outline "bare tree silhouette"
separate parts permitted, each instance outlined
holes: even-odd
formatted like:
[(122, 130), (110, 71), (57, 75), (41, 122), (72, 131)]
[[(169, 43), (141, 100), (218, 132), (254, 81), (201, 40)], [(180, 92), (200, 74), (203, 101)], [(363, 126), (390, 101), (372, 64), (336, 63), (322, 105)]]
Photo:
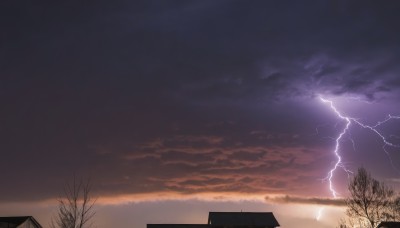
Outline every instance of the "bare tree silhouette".
[(86, 228), (91, 227), (93, 223), (92, 220), (95, 214), (94, 206), (96, 199), (91, 198), (91, 183), (89, 179), (85, 180), (81, 179), (77, 180), (74, 174), (73, 183), (67, 182), (64, 187), (64, 197), (60, 197), (58, 200), (58, 211), (55, 217), (53, 217), (50, 226), (52, 228)]
[(392, 188), (388, 187), (385, 183), (372, 178), (365, 168), (361, 167), (357, 172), (350, 182), (348, 188), (351, 195), (346, 199), (347, 209), (346, 214), (353, 220), (358, 220), (359, 222), (366, 223), (366, 225), (373, 228), (381, 221), (393, 220), (393, 211), (391, 208), (395, 206), (395, 202), (394, 197), (395, 193)]

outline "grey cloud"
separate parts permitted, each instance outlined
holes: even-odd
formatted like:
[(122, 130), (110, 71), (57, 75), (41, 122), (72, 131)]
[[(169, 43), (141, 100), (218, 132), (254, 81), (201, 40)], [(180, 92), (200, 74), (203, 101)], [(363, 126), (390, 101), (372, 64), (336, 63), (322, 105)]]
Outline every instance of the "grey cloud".
[[(176, 137), (170, 137), (167, 144), (162, 143), (164, 139), (158, 139), (152, 142), (142, 144), (147, 150), (143, 151), (139, 147), (135, 147), (138, 151), (125, 152), (121, 154), (115, 153), (102, 153), (95, 156), (118, 157), (121, 160), (107, 160), (113, 162), (109, 167), (118, 165), (119, 169), (107, 171), (107, 175), (103, 177), (101, 191), (105, 194), (117, 188), (122, 192), (127, 193), (156, 192), (166, 190), (189, 194), (213, 191), (218, 192), (228, 191), (233, 192), (237, 191), (244, 192), (283, 192), (291, 193), (301, 189), (306, 192), (314, 189), (309, 187), (319, 184), (314, 180), (319, 177), (316, 171), (320, 165), (320, 161), (325, 155), (316, 156), (316, 152), (309, 149), (276, 147), (270, 149), (263, 147), (243, 145), (235, 145), (227, 146), (223, 144), (207, 143), (201, 145), (193, 144), (190, 148), (185, 141), (181, 141), (182, 138), (200, 139), (207, 137), (182, 136)], [(98, 167), (97, 172), (102, 173), (106, 167)], [(115, 175), (121, 176), (117, 179)]]
[(325, 205), (330, 206), (345, 206), (346, 204), (344, 199), (321, 198), (313, 197), (300, 197), (285, 195), (287, 196), (281, 197), (265, 197), (265, 200), (269, 202), (282, 203), (284, 203), (307, 204)]
[(249, 153), (249, 151), (239, 151), (232, 153), (232, 155), (228, 156), (228, 159), (232, 160), (251, 161), (256, 161), (261, 159), (268, 153), (265, 151), (255, 152)]

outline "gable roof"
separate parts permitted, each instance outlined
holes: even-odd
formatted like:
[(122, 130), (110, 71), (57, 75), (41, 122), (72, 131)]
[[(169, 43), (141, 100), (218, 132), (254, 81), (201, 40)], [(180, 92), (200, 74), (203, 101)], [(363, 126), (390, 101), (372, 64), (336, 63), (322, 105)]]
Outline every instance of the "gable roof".
[(31, 220), (31, 222), (35, 224), (38, 228), (42, 228), (42, 226), (31, 216), (14, 216), (10, 217), (0, 217), (0, 224), (3, 223), (18, 226), (27, 221), (27, 220)]
[(278, 222), (274, 216), (272, 212), (209, 212), (208, 224), (215, 225), (230, 225), (243, 226), (248, 225), (255, 226), (276, 227), (280, 226)]
[(376, 227), (379, 228), (400, 228), (400, 222), (382, 222)]

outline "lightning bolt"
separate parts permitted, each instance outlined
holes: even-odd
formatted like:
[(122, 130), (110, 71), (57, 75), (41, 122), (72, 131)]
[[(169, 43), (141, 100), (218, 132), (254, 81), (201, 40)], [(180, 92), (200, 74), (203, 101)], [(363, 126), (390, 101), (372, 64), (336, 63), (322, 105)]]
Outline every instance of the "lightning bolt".
[(324, 208), (322, 207), (318, 210), (317, 215), (316, 217), (315, 215), (315, 220), (319, 221), (321, 219), (322, 213), (324, 210)]
[(333, 181), (332, 180), (334, 176), (335, 171), (340, 167), (346, 171), (347, 174), (350, 171), (346, 169), (342, 163), (342, 158), (339, 153), (340, 147), (340, 143), (343, 137), (347, 132), (351, 124), (352, 120), (352, 118), (344, 116), (337, 110), (332, 101), (319, 97), (322, 102), (329, 104), (330, 107), (338, 117), (346, 122), (346, 124), (342, 131), (341, 131), (339, 135), (335, 140), (335, 146), (334, 153), (336, 157), (336, 161), (333, 167), (328, 173), (327, 178), (329, 181), (329, 188), (331, 192), (333, 197), (336, 199), (338, 196), (338, 194), (333, 185)]
[(319, 221), (321, 219), (322, 213), (324, 209), (323, 207), (319, 209), (316, 216), (316, 220)]
[[(343, 115), (336, 107), (332, 101), (324, 98), (320, 96), (319, 99), (324, 103), (328, 104), (331, 110), (335, 113), (338, 118), (342, 120), (346, 123), (344, 127), (340, 133), (335, 140), (335, 147), (333, 152), (336, 157), (336, 161), (334, 165), (330, 170), (326, 178), (329, 182), (329, 189), (333, 197), (333, 198), (337, 199), (339, 195), (334, 186), (333, 181), (334, 175), (337, 169), (342, 168), (349, 176), (352, 172), (345, 167), (342, 162), (342, 158), (340, 154), (340, 146), (343, 139), (346, 134), (348, 134), (348, 131), (352, 124), (360, 126), (361, 128), (369, 130), (376, 134), (376, 136), (380, 138), (382, 142), (382, 148), (385, 153), (389, 159), (392, 166), (395, 170), (399, 172), (399, 171), (394, 164), (387, 147), (400, 148), (400, 145), (389, 142), (387, 138), (378, 130), (378, 127), (384, 124), (393, 119), (400, 119), (400, 116), (387, 115), (389, 116), (382, 121), (378, 121), (375, 125), (368, 125), (363, 123), (359, 120), (355, 118)], [(351, 140), (354, 148), (354, 142), (355, 141)], [(320, 215), (322, 208), (319, 213)]]

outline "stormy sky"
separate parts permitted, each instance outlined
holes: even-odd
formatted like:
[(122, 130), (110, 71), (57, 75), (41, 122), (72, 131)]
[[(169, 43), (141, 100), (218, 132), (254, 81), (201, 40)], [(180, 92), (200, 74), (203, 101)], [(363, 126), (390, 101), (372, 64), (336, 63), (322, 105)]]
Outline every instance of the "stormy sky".
[[(47, 225), (52, 202), (61, 194), (63, 184), (74, 175), (91, 178), (94, 188), (93, 192), (98, 198), (102, 224), (118, 223), (120, 227), (145, 227), (145, 223), (191, 220), (186, 222), (206, 221), (205, 212), (212, 210), (261, 210), (278, 212), (289, 203), (341, 205), (330, 200), (331, 194), (324, 178), (335, 162), (334, 143), (345, 123), (318, 97), (331, 98), (343, 113), (371, 125), (392, 115), (400, 115), (400, 32), (398, 28), (400, 5), (397, 1), (340, 0), (296, 1), (65, 1), (16, 1), (0, 2), (0, 137), (1, 165), (0, 212), (5, 215), (23, 213), (37, 214), (43, 224)], [(346, 168), (354, 171), (363, 165), (376, 177), (398, 187), (399, 180), (400, 156), (398, 148), (388, 148), (388, 156), (382, 149), (382, 140), (371, 132), (356, 126), (344, 138), (341, 151)], [(400, 122), (392, 119), (378, 128), (393, 143), (400, 143)], [(342, 196), (346, 195), (347, 175), (340, 169), (333, 180)], [(289, 225), (315, 216), (310, 211), (310, 216), (298, 217), (281, 214), (278, 220)], [(331, 227), (337, 224), (308, 221), (303, 223), (316, 227)], [(24, 203), (42, 205), (42, 211), (28, 210)], [(140, 221), (140, 214), (150, 211), (155, 215)], [(165, 214), (166, 208), (175, 208), (177, 214)], [(287, 196), (269, 202), (270, 196)], [(129, 220), (130, 216), (138, 216), (135, 221)], [(192, 209), (193, 217), (186, 216)]]

